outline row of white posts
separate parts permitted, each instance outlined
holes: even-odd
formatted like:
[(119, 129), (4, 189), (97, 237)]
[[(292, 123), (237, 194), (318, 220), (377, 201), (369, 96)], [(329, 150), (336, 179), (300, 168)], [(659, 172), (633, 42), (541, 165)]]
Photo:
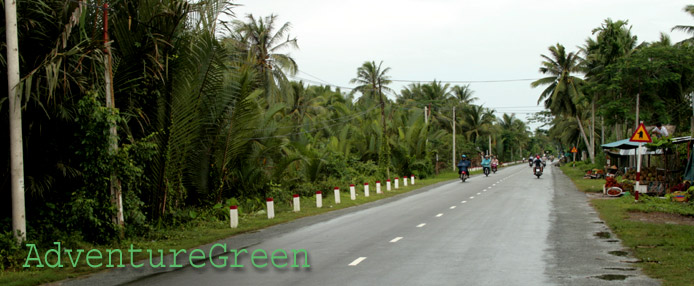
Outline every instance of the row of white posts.
[[(234, 205), (230, 207), (229, 213), (230, 215), (230, 227), (234, 228), (238, 227), (238, 207)], [(268, 219), (272, 219), (275, 215), (274, 208), (274, 202), (272, 198), (268, 198), (266, 201), (267, 213)], [(300, 212), (300, 198), (298, 194), (294, 194), (293, 197), (293, 202), (294, 212)], [(415, 175), (409, 176), (404, 176), (403, 185), (408, 187), (408, 177), (409, 179), (409, 183), (413, 185), (415, 184)], [(322, 206), (322, 191), (316, 191), (316, 206), (321, 209)], [(334, 187), (334, 199), (336, 204), (340, 204), (340, 191), (338, 187)], [(356, 193), (355, 184), (350, 184), (350, 196), (351, 200), (356, 200)], [(369, 197), (370, 195), (369, 184), (364, 182), (364, 196)], [(380, 181), (376, 181), (376, 194), (382, 194)], [(399, 190), (399, 178), (395, 177), (394, 180), (394, 188)], [(391, 181), (389, 178), (386, 182), (386, 190), (391, 192)]]

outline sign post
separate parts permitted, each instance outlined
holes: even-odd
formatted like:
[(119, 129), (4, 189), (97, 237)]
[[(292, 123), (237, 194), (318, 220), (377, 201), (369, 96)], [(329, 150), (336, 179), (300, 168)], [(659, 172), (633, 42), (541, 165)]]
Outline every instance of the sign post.
[(577, 151), (578, 152), (575, 146), (574, 146), (571, 151), (571, 153), (573, 153), (572, 167), (575, 167), (576, 155)]
[(635, 195), (635, 202), (638, 202), (639, 197), (640, 185), (640, 180), (641, 158), (641, 151), (643, 143), (648, 143), (652, 142), (651, 138), (646, 129), (642, 121), (631, 137), (629, 141), (634, 142), (638, 142), (639, 144), (637, 151), (637, 167), (635, 189), (634, 187)]

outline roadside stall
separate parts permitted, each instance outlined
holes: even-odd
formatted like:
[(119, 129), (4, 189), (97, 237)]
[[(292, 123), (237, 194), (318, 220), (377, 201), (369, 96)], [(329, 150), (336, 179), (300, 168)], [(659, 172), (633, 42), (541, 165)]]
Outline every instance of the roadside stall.
[[(620, 195), (621, 191), (628, 192), (632, 192), (634, 188), (636, 177), (636, 156), (639, 143), (632, 142), (628, 139), (621, 140), (601, 145), (608, 157), (609, 157), (610, 165), (605, 166), (605, 174), (612, 174), (606, 178), (606, 183), (604, 193), (610, 195)], [(655, 195), (664, 193), (667, 187), (666, 176), (666, 170), (650, 166), (651, 161), (650, 156), (663, 154), (663, 150), (657, 150), (651, 151), (644, 145), (641, 150), (642, 156), (647, 156), (645, 167), (642, 167), (640, 184), (647, 186), (647, 193)], [(608, 192), (611, 187), (616, 187), (620, 189), (618, 192)], [(622, 176), (623, 181), (617, 182), (616, 176)]]
[[(684, 150), (678, 149), (676, 145), (687, 143), (687, 158), (691, 158), (691, 143), (693, 139), (689, 136), (670, 138), (667, 141), (663, 140), (654, 141), (650, 148), (643, 146), (641, 152), (644, 160), (644, 164), (641, 170), (640, 184), (647, 187), (647, 194), (652, 195), (662, 196), (681, 189), (687, 184), (682, 176), (685, 172), (685, 166), (688, 162), (683, 162), (679, 160), (679, 155), (678, 150), (684, 152)], [(630, 142), (629, 139), (625, 139), (601, 145), (610, 158), (612, 165), (606, 167), (606, 173), (614, 172), (616, 176), (622, 176), (620, 181), (608, 176), (605, 187), (605, 194), (612, 187), (619, 187), (625, 192), (631, 192), (635, 183), (636, 178), (635, 157), (637, 153), (638, 143)], [(692, 173), (694, 173), (694, 167), (692, 167)], [(690, 161), (688, 165), (693, 165)], [(615, 173), (614, 169), (619, 169)]]

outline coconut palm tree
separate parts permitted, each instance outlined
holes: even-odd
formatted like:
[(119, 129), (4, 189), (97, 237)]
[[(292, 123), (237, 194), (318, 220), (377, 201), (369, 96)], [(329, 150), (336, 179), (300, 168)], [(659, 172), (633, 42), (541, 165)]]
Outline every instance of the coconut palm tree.
[(560, 43), (549, 47), (550, 56), (540, 55), (544, 60), (539, 70), (543, 74), (547, 74), (548, 76), (535, 81), (530, 84), (534, 88), (543, 85), (547, 85), (539, 97), (538, 104), (544, 100), (545, 108), (549, 109), (553, 115), (569, 117), (575, 117), (579, 125), (583, 139), (588, 147), (591, 160), (594, 163), (594, 149), (587, 137), (580, 119), (578, 111), (578, 102), (584, 96), (581, 90), (584, 80), (573, 75), (581, 72), (581, 58), (576, 54), (572, 52), (567, 54), (564, 47)]
[(354, 84), (355, 83), (360, 84), (353, 90), (361, 92), (365, 96), (376, 97), (378, 99), (381, 111), (382, 131), (381, 151), (379, 153), (379, 164), (382, 169), (384, 169), (389, 178), (390, 156), (390, 149), (387, 138), (387, 128), (385, 118), (385, 103), (383, 93), (383, 91), (392, 91), (387, 85), (391, 83), (390, 78), (386, 73), (390, 70), (389, 66), (382, 69), (382, 60), (377, 66), (374, 61), (370, 62), (365, 62), (362, 66), (357, 69), (357, 77), (350, 80), (350, 83)]
[(473, 102), (479, 99), (479, 98), (473, 96), (474, 92), (471, 88), (469, 84), (466, 84), (461, 86), (457, 85), (452, 88), (452, 93), (455, 98), (460, 102), (466, 105), (472, 104), (472, 102)]
[(295, 61), (289, 54), (281, 53), (282, 50), (289, 48), (298, 48), (297, 39), (289, 37), (289, 32), (291, 28), (291, 24), (287, 22), (278, 27), (277, 19), (277, 15), (272, 14), (266, 17), (256, 19), (252, 14), (248, 14), (246, 23), (240, 20), (234, 20), (233, 24), (237, 39), (241, 49), (246, 51), (252, 64), (261, 76), (263, 82), (261, 86), (266, 89), (266, 97), (270, 97), (275, 101), (279, 101), (279, 91), (287, 89), (288, 80), (286, 74), (295, 75), (298, 71), (298, 67)]
[[(672, 31), (681, 31), (686, 33), (692, 35), (692, 37), (688, 39), (682, 41), (682, 43), (690, 43), (694, 42), (694, 26), (684, 25), (677, 25), (670, 30)], [(694, 5), (687, 5), (682, 10), (694, 17)]]

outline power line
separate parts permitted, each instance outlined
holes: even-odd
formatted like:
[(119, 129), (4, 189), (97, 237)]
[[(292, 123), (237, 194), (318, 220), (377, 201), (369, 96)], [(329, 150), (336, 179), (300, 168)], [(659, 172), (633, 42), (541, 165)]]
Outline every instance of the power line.
[[(442, 83), (494, 83), (507, 82), (530, 81), (534, 81), (540, 79), (538, 78), (533, 78), (529, 79), (527, 78), (525, 79), (510, 79), (488, 80), (452, 80), (448, 81), (444, 80), (437, 81), (437, 82)], [(425, 83), (432, 82), (435, 80), (410, 80), (396, 79), (392, 79), (389, 81), (396, 82), (402, 82), (421, 83)]]

